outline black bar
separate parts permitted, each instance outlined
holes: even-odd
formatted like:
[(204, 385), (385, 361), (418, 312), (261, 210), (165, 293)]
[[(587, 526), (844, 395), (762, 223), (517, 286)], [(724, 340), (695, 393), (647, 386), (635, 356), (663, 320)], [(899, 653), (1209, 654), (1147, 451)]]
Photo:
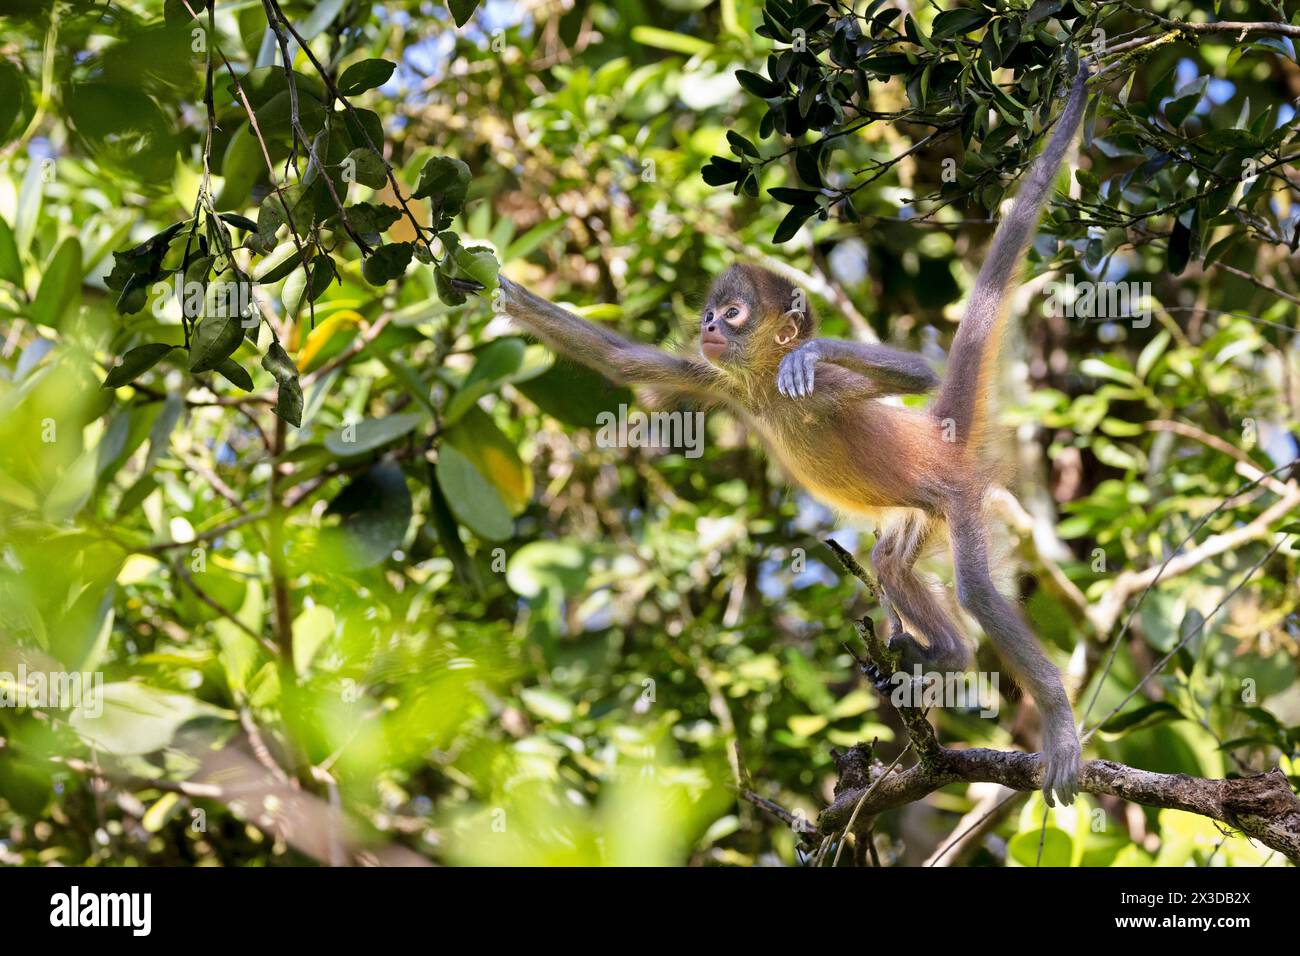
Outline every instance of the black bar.
[[(1293, 868), (1035, 870), (1031, 869), (758, 869), (600, 870), (554, 869), (169, 869), (48, 867), (0, 869), (0, 903), (7, 941), (95, 936), (120, 942), (301, 944), (391, 940), (412, 936), (436, 947), (464, 934), (464, 942), (495, 946), (515, 936), (533, 946), (579, 946), (654, 937), (730, 943), (783, 927), (801, 935), (826, 931), (859, 934), (861, 942), (958, 938), (966, 932), (972, 945), (998, 938), (1031, 946), (1042, 934), (1157, 938), (1161, 932), (1196, 933), (1222, 944), (1247, 931), (1286, 932), (1295, 929), (1297, 884)], [(87, 894), (149, 894), (149, 934), (137, 936), (130, 925), (90, 927), (51, 926), (58, 905), (67, 917), (74, 885), (84, 914)], [(143, 910), (125, 910), (119, 897), (120, 922), (143, 925)], [(624, 925), (623, 935), (605, 936), (611, 917)]]

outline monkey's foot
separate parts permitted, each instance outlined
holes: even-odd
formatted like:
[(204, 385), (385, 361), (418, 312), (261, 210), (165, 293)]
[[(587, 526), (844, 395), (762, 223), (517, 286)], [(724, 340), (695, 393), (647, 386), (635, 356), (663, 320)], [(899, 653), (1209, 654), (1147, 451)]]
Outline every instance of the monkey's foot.
[(868, 679), (881, 695), (887, 696), (890, 690), (891, 678), (871, 661), (863, 659), (859, 663), (860, 670)]
[(1079, 790), (1081, 755), (1080, 745), (1074, 727), (1070, 726), (1053, 731), (1045, 729), (1042, 761), (1044, 769), (1042, 788), (1045, 802), (1049, 807), (1055, 806), (1054, 797), (1064, 806), (1072, 804)]
[(923, 673), (935, 671), (944, 672), (963, 672), (967, 669), (969, 654), (964, 645), (956, 644), (951, 646), (939, 644), (929, 646), (923, 645), (909, 632), (899, 629), (893, 629), (886, 644), (889, 651), (898, 655), (899, 669), (913, 676), (918, 665)]

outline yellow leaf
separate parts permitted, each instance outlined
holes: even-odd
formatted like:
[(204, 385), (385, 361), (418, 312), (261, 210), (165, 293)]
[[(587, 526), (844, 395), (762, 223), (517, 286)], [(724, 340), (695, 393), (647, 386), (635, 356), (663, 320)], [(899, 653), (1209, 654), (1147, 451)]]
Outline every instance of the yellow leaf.
[(358, 324), (362, 321), (362, 315), (352, 310), (341, 310), (322, 321), (309, 333), (297, 356), (297, 364), (300, 372), (306, 372), (337, 354), (349, 343), (356, 333)]
[(465, 456), (494, 486), (512, 515), (520, 514), (527, 506), (533, 494), (533, 477), (530, 469), (522, 462), (514, 445), (500, 431), (487, 413), (474, 406), (446, 434), (447, 441)]

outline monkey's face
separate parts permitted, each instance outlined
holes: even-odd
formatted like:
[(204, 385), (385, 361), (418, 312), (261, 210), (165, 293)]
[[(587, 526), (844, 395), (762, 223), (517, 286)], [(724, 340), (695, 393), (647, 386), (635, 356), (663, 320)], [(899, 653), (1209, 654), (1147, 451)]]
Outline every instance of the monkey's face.
[[(710, 291), (701, 319), (700, 352), (706, 360), (718, 367), (738, 372), (757, 369), (779, 359), (805, 331), (800, 323), (812, 324), (801, 291), (796, 302), (796, 288), (774, 274), (758, 267), (738, 264), (730, 267), (716, 280)], [(795, 304), (804, 311), (794, 311)]]
[(736, 360), (743, 350), (743, 344), (749, 330), (752, 309), (749, 302), (739, 296), (727, 296), (707, 304), (702, 318), (700, 344), (701, 353), (710, 362), (719, 365)]

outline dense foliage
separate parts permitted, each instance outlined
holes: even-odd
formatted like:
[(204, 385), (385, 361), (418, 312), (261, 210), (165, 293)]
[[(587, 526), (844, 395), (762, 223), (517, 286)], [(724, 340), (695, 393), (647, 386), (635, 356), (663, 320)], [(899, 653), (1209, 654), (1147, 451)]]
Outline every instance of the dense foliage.
[[(598, 443), (597, 417), (637, 398), (523, 339), (495, 304), (497, 270), (641, 341), (686, 340), (707, 278), (738, 258), (781, 267), (815, 298), (825, 334), (880, 339), (942, 357), (998, 209), (1051, 122), (1079, 54), (1099, 68), (1078, 166), (1060, 184), (1018, 293), (1004, 392), (1021, 509), (1013, 526), (1026, 614), (1078, 690), (1092, 756), (1213, 778), (1279, 766), (1300, 781), (1300, 625), (1294, 461), (1300, 402), (1296, 17), (1271, 2), (1035, 0), (956, 4), (719, 0), (513, 2), (27, 1), (0, 3), (0, 699), (0, 863), (272, 864), (421, 857), (447, 863), (796, 863), (816, 844), (737, 795), (748, 789), (814, 822), (836, 779), (831, 749), (872, 741), (889, 762), (903, 733), (842, 646), (869, 605), (822, 545), (830, 534), (865, 558), (872, 535), (791, 489), (738, 423), (711, 413), (703, 455)], [(1087, 797), (1049, 816), (1043, 862), (1090, 865), (1283, 862), (1200, 817)], [(883, 862), (922, 862), (990, 792), (958, 785), (876, 823)], [(988, 837), (956, 849), (944, 862), (1033, 864), (1039, 855), (1042, 799), (1025, 795), (998, 808)], [(998, 720), (950, 709), (937, 718), (945, 742), (1032, 749), (1033, 708), (1008, 696)], [(19, 700), (20, 670), (102, 675), (100, 703)], [(1079, 306), (1069, 290), (1100, 281), (1140, 289), (1122, 313)], [(1214, 19), (1265, 23), (1249, 33), (1204, 27)]]

